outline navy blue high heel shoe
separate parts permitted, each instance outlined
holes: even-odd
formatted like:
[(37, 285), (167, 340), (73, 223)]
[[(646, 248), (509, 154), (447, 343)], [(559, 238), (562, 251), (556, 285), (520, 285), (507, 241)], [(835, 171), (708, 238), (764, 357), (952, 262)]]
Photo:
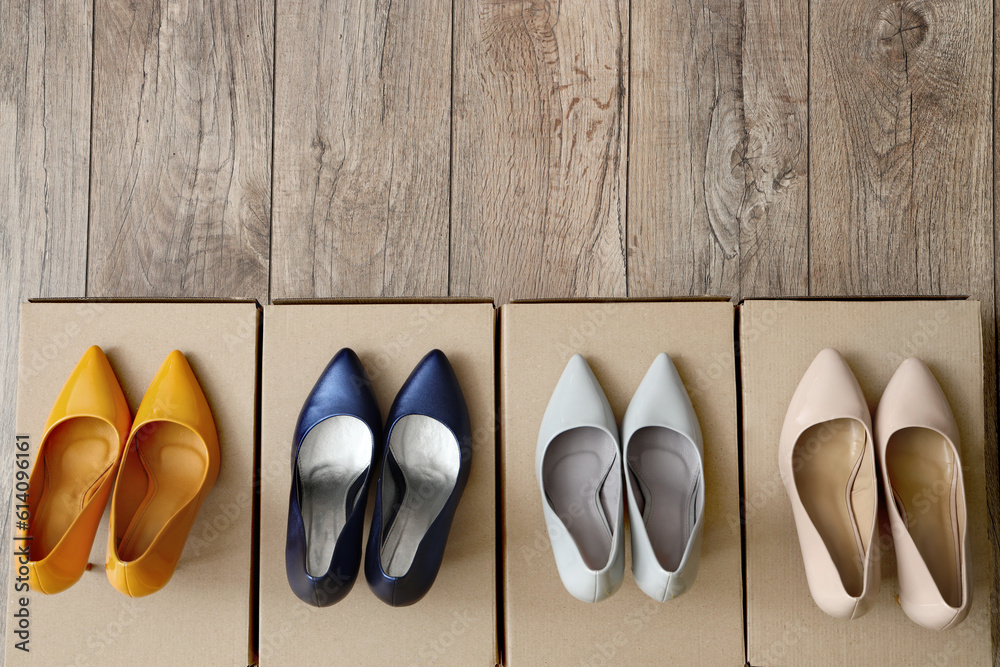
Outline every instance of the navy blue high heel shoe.
[(376, 492), (375, 507), (365, 560), (365, 572), (370, 588), (381, 600), (393, 606), (407, 606), (420, 600), (430, 589), (439, 571), (453, 518), (468, 478), (472, 453), (470, 420), (466, 403), (452, 366), (443, 352), (434, 349), (420, 361), (400, 390), (389, 412), (385, 437), (384, 461)]
[(295, 429), (291, 459), (292, 471), (286, 547), (286, 574), (291, 588), (302, 601), (318, 607), (329, 606), (341, 600), (353, 586), (360, 568), (364, 518), (372, 469), (376, 464), (382, 441), (381, 416), (367, 376), (359, 358), (352, 350), (345, 348), (337, 353), (320, 376), (303, 406)]

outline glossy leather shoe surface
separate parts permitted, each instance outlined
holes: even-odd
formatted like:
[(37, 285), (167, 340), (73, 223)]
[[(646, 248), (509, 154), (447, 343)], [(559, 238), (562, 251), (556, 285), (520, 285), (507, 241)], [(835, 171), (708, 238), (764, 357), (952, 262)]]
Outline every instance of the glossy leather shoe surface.
[(543, 513), (560, 578), (569, 593), (583, 602), (598, 602), (612, 595), (621, 585), (624, 573), (624, 505), (622, 493), (622, 466), (617, 424), (604, 392), (585, 359), (577, 353), (569, 361), (554, 390), (541, 422), (536, 451), (536, 474), (541, 492)]
[(429, 591), (440, 569), (450, 528), (469, 475), (472, 452), (470, 418), (461, 388), (452, 366), (443, 352), (434, 349), (420, 361), (399, 391), (387, 417), (382, 471), (378, 481), (373, 518), (365, 558), (365, 572), (370, 588), (383, 601), (393, 606), (405, 606), (417, 602)]
[(160, 590), (173, 575), (188, 535), (204, 499), (214, 484), (219, 471), (220, 453), (215, 423), (204, 393), (184, 355), (176, 350), (168, 355), (145, 394), (136, 415), (118, 474), (111, 503), (109, 539), (106, 567), (108, 578), (117, 590), (131, 597), (141, 597)]
[(28, 490), (29, 584), (33, 590), (49, 594), (61, 592), (79, 580), (86, 568), (96, 532), (109, 498), (131, 422), (130, 412), (117, 378), (101, 348), (93, 345), (84, 353), (59, 394), (47, 420), (30, 477)]
[(633, 575), (639, 588), (656, 601), (664, 602), (682, 594), (693, 585), (698, 570), (704, 517), (703, 443), (700, 425), (682, 381), (670, 357), (662, 352), (656, 357), (629, 404), (622, 425), (623, 457), (626, 467), (626, 484), (631, 533)]
[(879, 567), (877, 539), (877, 488), (874, 444), (869, 410), (863, 393), (846, 361), (835, 349), (825, 349), (820, 352), (809, 367), (793, 395), (781, 433), (779, 448), (779, 469), (791, 503), (810, 591), (815, 602), (826, 614), (843, 619), (857, 618), (867, 612), (877, 597), (879, 585)]
[(876, 413), (875, 430), (896, 557), (900, 590), (899, 603), (909, 618), (926, 629), (940, 630), (953, 627), (967, 617), (972, 595), (972, 569), (958, 429), (946, 398), (929, 368), (918, 359), (910, 358), (902, 363), (886, 387)]
[(340, 601), (353, 587), (360, 569), (364, 519), (372, 470), (382, 441), (381, 415), (367, 375), (359, 358), (352, 350), (344, 348), (334, 356), (318, 379), (303, 405), (294, 432), (292, 452), (292, 480), (289, 501), (286, 547), (286, 574), (290, 587), (302, 601), (322, 608)]

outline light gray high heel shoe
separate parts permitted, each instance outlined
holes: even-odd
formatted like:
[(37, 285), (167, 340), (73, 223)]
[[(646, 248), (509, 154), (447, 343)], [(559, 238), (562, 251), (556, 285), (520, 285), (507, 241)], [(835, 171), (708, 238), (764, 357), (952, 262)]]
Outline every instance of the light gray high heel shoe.
[(583, 357), (577, 354), (570, 359), (553, 393), (541, 423), (536, 452), (536, 473), (541, 491), (544, 516), (560, 577), (567, 591), (584, 602), (598, 602), (612, 595), (621, 585), (624, 572), (624, 508), (622, 492), (622, 466), (617, 424), (607, 399), (591, 369)]
[(625, 415), (622, 428), (623, 456), (626, 466), (626, 484), (631, 533), (633, 575), (640, 589), (656, 601), (664, 602), (682, 594), (693, 585), (698, 569), (704, 516), (703, 442), (699, 422), (681, 379), (668, 355), (662, 352), (654, 360), (635, 393)]

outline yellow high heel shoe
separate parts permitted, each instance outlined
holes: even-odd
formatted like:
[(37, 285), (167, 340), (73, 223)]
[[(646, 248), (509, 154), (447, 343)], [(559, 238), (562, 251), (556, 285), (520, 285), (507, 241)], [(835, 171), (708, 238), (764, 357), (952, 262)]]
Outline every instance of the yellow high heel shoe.
[(131, 597), (141, 597), (158, 591), (170, 580), (182, 553), (185, 542), (203, 501), (217, 478), (220, 460), (220, 453), (216, 428), (207, 400), (186, 358), (177, 350), (169, 354), (148, 389), (137, 412), (112, 496), (106, 569), (109, 580), (117, 590)]
[(28, 540), (29, 560), (29, 586), (34, 590), (48, 594), (61, 592), (76, 583), (85, 571), (95, 536), (110, 494), (131, 420), (128, 405), (116, 376), (101, 348), (93, 345), (84, 353), (59, 394), (47, 420), (29, 480), (28, 501), (28, 529), (19, 536)]

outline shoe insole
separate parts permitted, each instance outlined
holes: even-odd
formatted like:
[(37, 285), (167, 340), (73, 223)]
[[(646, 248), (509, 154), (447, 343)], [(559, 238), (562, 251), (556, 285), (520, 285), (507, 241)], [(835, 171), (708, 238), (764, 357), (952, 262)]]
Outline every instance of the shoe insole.
[(562, 520), (588, 568), (592, 570), (602, 570), (611, 558), (614, 525), (617, 520), (616, 509), (620, 501), (621, 487), (620, 474), (611, 474), (618, 457), (618, 446), (606, 432), (594, 427), (578, 427), (559, 434), (549, 444), (545, 452), (542, 467), (543, 490), (553, 510)]
[(319, 422), (307, 434), (299, 448), (297, 462), (300, 505), (306, 540), (306, 571), (310, 576), (321, 577), (329, 571), (334, 550), (357, 496), (356, 482), (368, 469), (371, 463), (373, 447), (371, 431), (363, 421), (354, 416), (334, 416)]
[(846, 592), (853, 597), (859, 597), (864, 589), (863, 565), (875, 516), (876, 493), (873, 461), (869, 464), (865, 453), (870, 444), (863, 424), (855, 419), (841, 418), (819, 423), (803, 431), (793, 449), (793, 468), (796, 488), (806, 511), (821, 537), (839, 573)]
[(131, 486), (143, 496), (133, 516), (122, 516), (117, 519), (127, 526), (118, 548), (119, 559), (126, 562), (139, 558), (149, 547), (171, 518), (198, 494), (208, 467), (207, 449), (201, 438), (190, 428), (171, 422), (152, 422), (141, 427), (135, 435), (135, 452), (128, 452), (125, 456), (137, 456), (141, 466), (129, 465), (117, 483)]
[(941, 434), (926, 428), (912, 427), (899, 430), (891, 436), (886, 449), (886, 471), (896, 506), (914, 542), (945, 602), (956, 608), (962, 604), (962, 586), (960, 569), (959, 508), (964, 499), (959, 499), (957, 461), (952, 447)]
[(77, 417), (65, 421), (54, 427), (46, 439), (41, 463), (44, 470), (42, 487), (31, 517), (32, 534), (31, 554), (32, 560), (40, 560), (47, 556), (69, 529), (98, 488), (117, 458), (119, 447), (119, 438), (113, 427), (105, 421), (92, 417)]
[(392, 577), (401, 577), (409, 571), (420, 543), (431, 524), (437, 517), (451, 495), (457, 483), (461, 459), (459, 443), (450, 429), (435, 419), (422, 415), (405, 415), (394, 424), (389, 441), (389, 453), (399, 468), (403, 478), (403, 489), (396, 489), (391, 475), (383, 475), (383, 495), (391, 499), (402, 491), (399, 507), (381, 546), (381, 560), (386, 574)]
[(697, 514), (696, 495), (701, 476), (701, 461), (695, 445), (680, 433), (663, 427), (646, 427), (636, 431), (631, 437), (628, 449), (628, 462), (633, 488), (650, 542), (660, 566), (667, 572), (676, 572), (683, 558)]

